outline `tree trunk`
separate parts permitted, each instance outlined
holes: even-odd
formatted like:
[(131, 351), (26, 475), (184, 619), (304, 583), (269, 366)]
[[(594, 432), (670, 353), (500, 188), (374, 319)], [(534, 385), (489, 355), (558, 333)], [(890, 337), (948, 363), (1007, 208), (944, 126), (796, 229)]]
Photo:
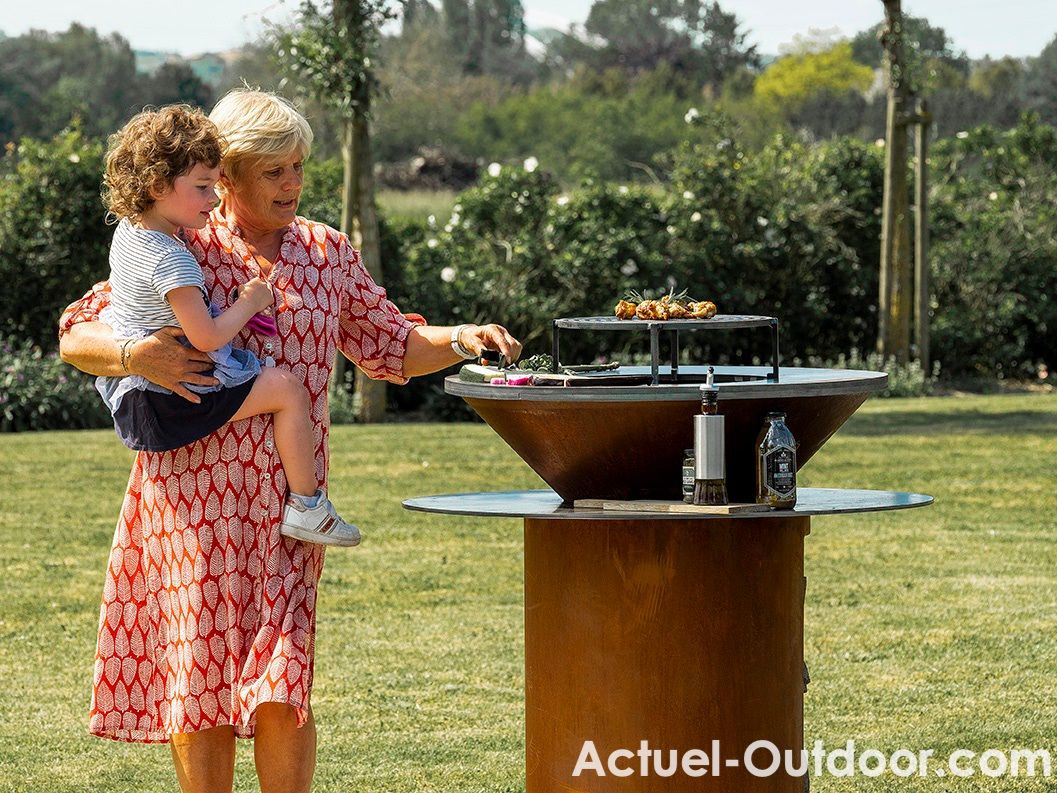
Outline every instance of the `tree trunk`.
[[(355, 185), (352, 157), (352, 144), (353, 134), (351, 118), (344, 118), (341, 122), (341, 132), (340, 147), (343, 163), (343, 173), (341, 203), (340, 231), (346, 234), (355, 245), (354, 235)], [(348, 360), (343, 355), (337, 354), (330, 384), (330, 390), (332, 395), (344, 389), (345, 385)]]
[(885, 168), (881, 247), (878, 351), (886, 358), (893, 356), (900, 362), (909, 361), (912, 300), (909, 197), (907, 180), (908, 144), (909, 90), (903, 53), (903, 20), (900, 0), (884, 0), (887, 27), (882, 36), (886, 57), (888, 85)]
[(928, 215), (928, 137), (931, 118), (925, 100), (921, 100), (917, 112), (915, 182), (915, 219), (914, 286), (917, 308), (915, 314), (915, 333), (918, 361), (927, 375), (930, 371), (930, 319), (928, 246), (929, 242)]
[[(348, 206), (343, 200), (343, 221), (347, 215), (350, 222), (349, 235), (353, 245), (360, 250), (364, 265), (371, 276), (378, 284), (383, 282), (380, 239), (374, 189), (373, 163), (370, 146), (369, 113), (369, 100), (364, 100), (343, 131), (343, 138), (349, 142), (345, 163), (345, 187), (349, 192)], [(357, 419), (362, 423), (376, 423), (383, 420), (386, 412), (386, 382), (369, 378), (358, 368), (355, 377), (355, 391), (358, 397)], [(343, 153), (347, 150), (343, 144)]]

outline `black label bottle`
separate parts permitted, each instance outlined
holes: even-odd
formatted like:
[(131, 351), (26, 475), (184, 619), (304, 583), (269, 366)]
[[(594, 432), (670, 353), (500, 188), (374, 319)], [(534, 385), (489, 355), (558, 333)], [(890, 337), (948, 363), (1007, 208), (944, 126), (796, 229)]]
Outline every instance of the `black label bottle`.
[(757, 441), (757, 503), (766, 504), (773, 509), (792, 509), (796, 503), (796, 442), (785, 421), (785, 412), (770, 412), (767, 417)]

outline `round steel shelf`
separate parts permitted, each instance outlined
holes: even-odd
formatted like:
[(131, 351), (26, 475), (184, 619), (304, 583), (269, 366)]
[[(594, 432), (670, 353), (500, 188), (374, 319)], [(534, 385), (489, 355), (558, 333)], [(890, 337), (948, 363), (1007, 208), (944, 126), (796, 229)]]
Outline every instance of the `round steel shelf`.
[(917, 493), (856, 489), (810, 488), (798, 488), (798, 501), (794, 509), (732, 514), (707, 514), (652, 512), (623, 512), (611, 510), (573, 508), (552, 490), (540, 490), (452, 494), (418, 497), (402, 501), (407, 510), (443, 514), (488, 517), (510, 517), (564, 520), (618, 520), (623, 521), (694, 520), (755, 520), (896, 510), (927, 506), (933, 503), (933, 496)]

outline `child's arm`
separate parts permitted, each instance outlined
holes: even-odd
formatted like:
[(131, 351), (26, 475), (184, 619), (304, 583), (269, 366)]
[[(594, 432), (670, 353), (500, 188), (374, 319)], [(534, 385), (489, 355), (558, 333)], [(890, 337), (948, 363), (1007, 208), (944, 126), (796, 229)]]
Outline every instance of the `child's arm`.
[(204, 352), (217, 350), (229, 342), (255, 314), (271, 306), (273, 301), (271, 286), (260, 278), (255, 278), (240, 287), (239, 297), (234, 304), (214, 319), (203, 300), (201, 289), (195, 286), (178, 287), (167, 292), (166, 296), (187, 338), (194, 347)]

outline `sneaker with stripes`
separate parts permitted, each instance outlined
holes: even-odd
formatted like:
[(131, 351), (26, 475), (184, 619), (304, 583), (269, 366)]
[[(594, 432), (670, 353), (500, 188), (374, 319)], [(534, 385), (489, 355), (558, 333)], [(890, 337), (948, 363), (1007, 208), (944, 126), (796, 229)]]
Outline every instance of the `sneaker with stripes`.
[(312, 507), (307, 507), (298, 496), (291, 495), (287, 500), (279, 534), (307, 542), (335, 546), (357, 546), (360, 542), (361, 536), (357, 527), (343, 520), (337, 513), (333, 505), (322, 490), (317, 490), (316, 494), (317, 504)]

